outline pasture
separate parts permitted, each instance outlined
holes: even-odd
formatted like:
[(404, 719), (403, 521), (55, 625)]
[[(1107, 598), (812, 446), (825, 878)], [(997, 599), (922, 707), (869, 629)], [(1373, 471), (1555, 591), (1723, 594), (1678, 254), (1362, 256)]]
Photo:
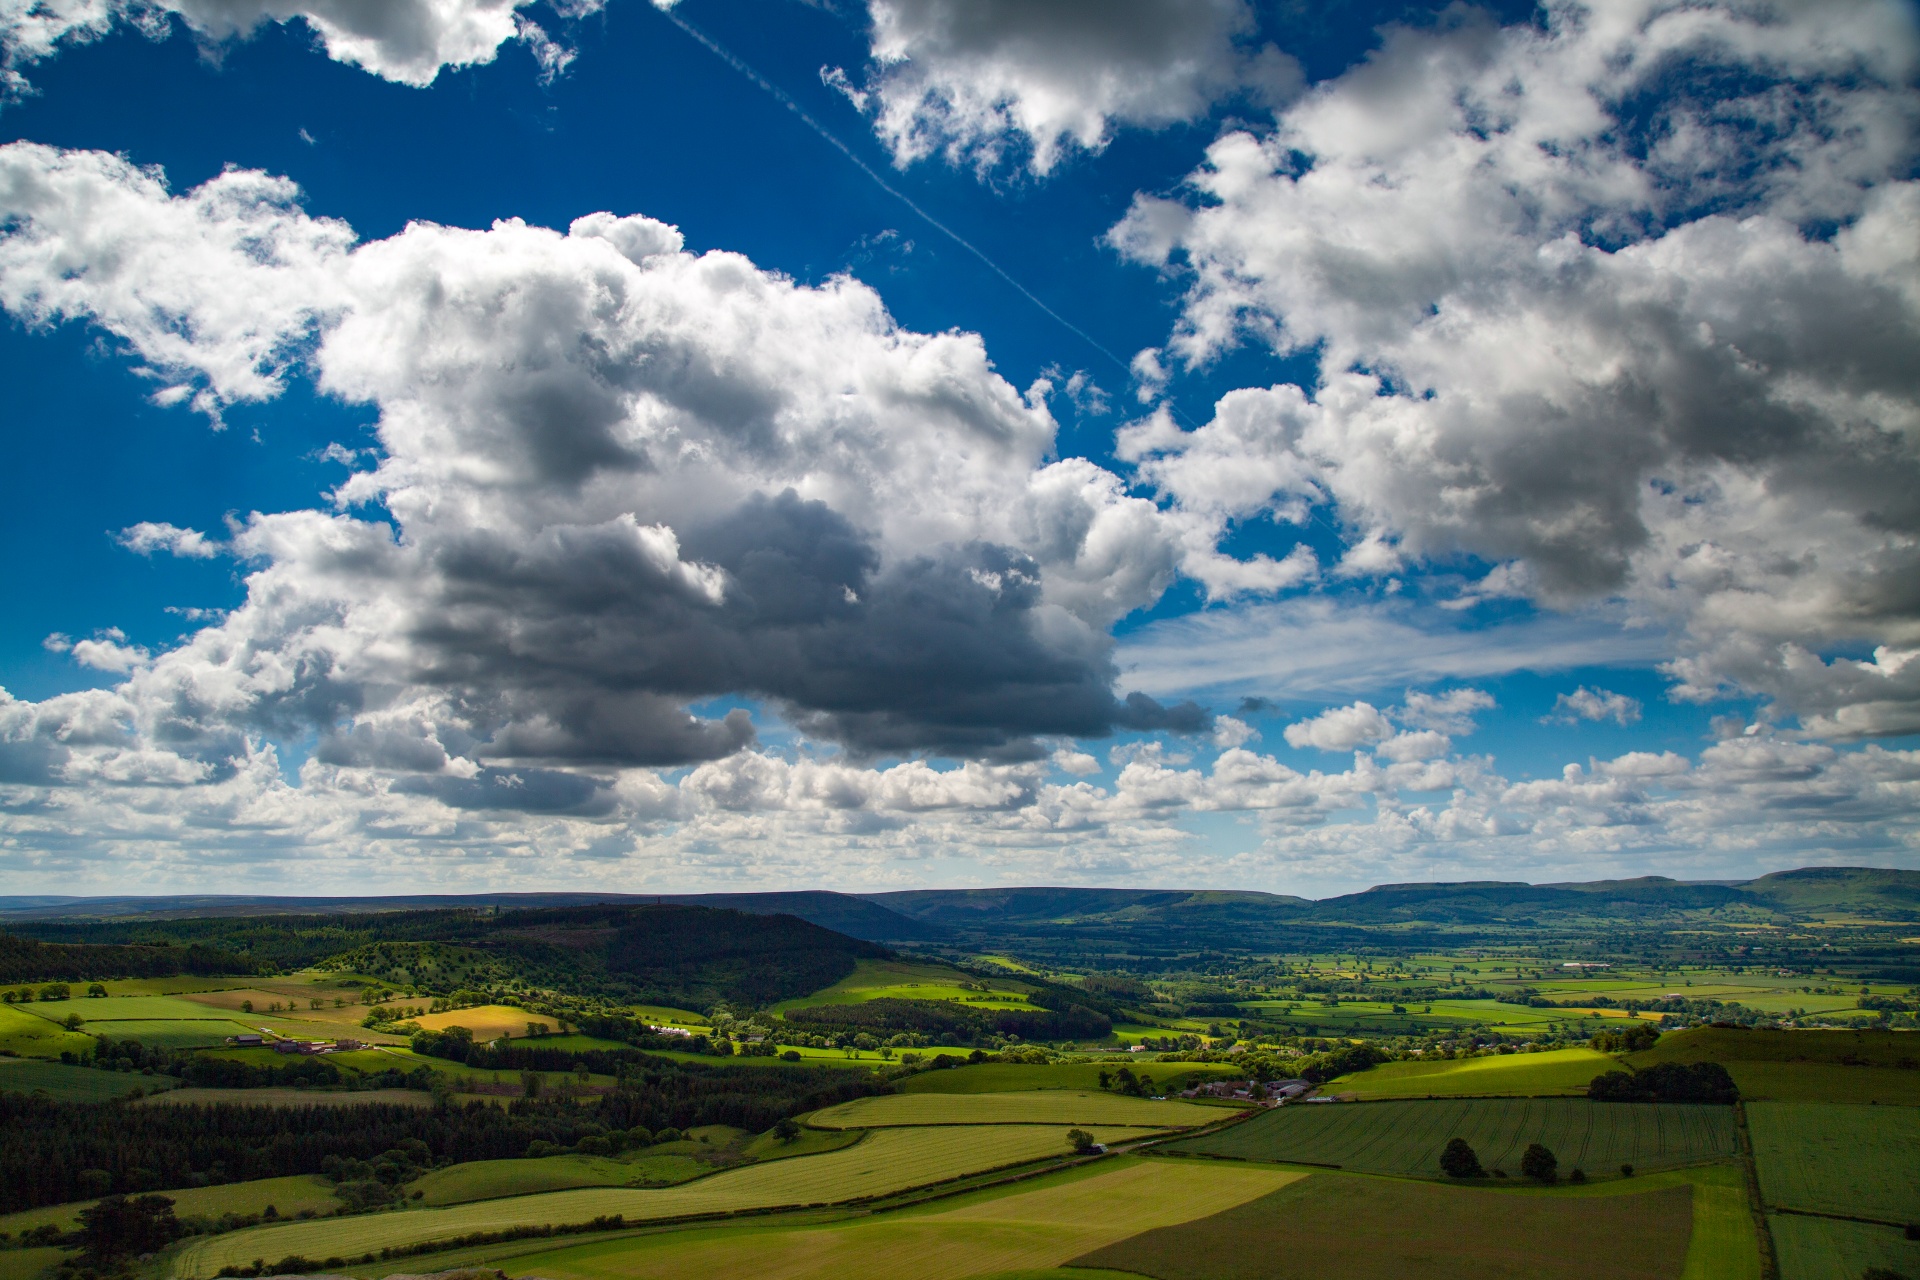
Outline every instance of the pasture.
[(1693, 1224), (1690, 1188), (1680, 1184), (1629, 1195), (1507, 1194), (1413, 1182), (1316, 1173), (1265, 1197), (1177, 1225), (1147, 1230), (1077, 1257), (1072, 1265), (1120, 1270), (1165, 1280), (1402, 1280), (1405, 1276), (1469, 1275), (1488, 1280), (1678, 1280), (1686, 1264)]
[(1785, 1102), (1876, 1103), (1883, 1105), (1920, 1106), (1920, 1035), (1885, 1031), (1774, 1031), (1703, 1027), (1664, 1035), (1652, 1049), (1626, 1057), (1625, 1061), (1640, 1068), (1661, 1061), (1717, 1061), (1726, 1066), (1744, 1098)]
[[(453, 1207), (258, 1227), (188, 1242), (175, 1261), (176, 1276), (209, 1278), (223, 1266), (296, 1254), (317, 1259), (420, 1244), (470, 1233), (552, 1224), (581, 1223), (617, 1213), (633, 1222), (791, 1206), (821, 1205), (882, 1196), (1000, 1168), (1069, 1154), (1058, 1127), (1005, 1125), (877, 1129), (852, 1147), (819, 1155), (747, 1165), (674, 1187), (577, 1189), (483, 1201)], [(1095, 1127), (1097, 1141), (1118, 1140), (1134, 1131)]]
[(436, 1207), (511, 1196), (586, 1187), (618, 1187), (644, 1183), (657, 1185), (684, 1182), (713, 1169), (685, 1155), (661, 1155), (626, 1161), (601, 1156), (562, 1155), (540, 1158), (473, 1161), (431, 1171), (410, 1185), (422, 1193), (422, 1203)]
[(123, 1040), (131, 1039), (152, 1047), (174, 1049), (190, 1049), (224, 1045), (230, 1037), (256, 1030), (256, 1027), (222, 1019), (155, 1019), (142, 1019), (89, 1021), (85, 1025), (87, 1035)]
[(1327, 1086), (1324, 1092), (1343, 1095), (1350, 1093), (1364, 1100), (1405, 1097), (1582, 1095), (1593, 1077), (1618, 1066), (1611, 1056), (1583, 1047), (1536, 1053), (1523, 1053), (1453, 1060), (1392, 1062), (1339, 1078)]
[(383, 1089), (344, 1091), (275, 1087), (249, 1089), (184, 1087), (149, 1096), (134, 1105), (208, 1105), (215, 1104), (275, 1107), (394, 1105), (427, 1108), (433, 1106), (433, 1096), (426, 1092), (404, 1089)]
[(1767, 1206), (1898, 1222), (1920, 1221), (1920, 1109), (1830, 1104), (1758, 1102), (1747, 1105), (1750, 1132), (1763, 1198)]
[(1869, 1267), (1882, 1267), (1904, 1276), (1920, 1276), (1920, 1242), (1908, 1241), (1900, 1228), (1797, 1215), (1777, 1214), (1768, 1218), (1779, 1264), (1780, 1280), (1858, 1280)]
[(1168, 1151), (1246, 1159), (1326, 1165), (1362, 1172), (1438, 1178), (1438, 1156), (1449, 1138), (1463, 1137), (1475, 1150), (1485, 1168), (1517, 1176), (1520, 1154), (1529, 1143), (1540, 1142), (1556, 1154), (1562, 1174), (1581, 1167), (1590, 1177), (1615, 1176), (1623, 1162), (1644, 1170), (1735, 1158), (1739, 1151), (1732, 1107), (1671, 1104), (1592, 1103), (1580, 1098), (1411, 1101), (1285, 1106), (1219, 1132), (1171, 1143)]
[[(907, 961), (860, 959), (854, 973), (817, 993), (782, 1002), (771, 1008), (777, 1013), (804, 1006), (856, 1004), (880, 998), (932, 1001), (958, 1001), (989, 1009), (1034, 1009), (1025, 997), (1026, 987), (1016, 981), (1003, 979), (983, 980), (947, 966)], [(993, 988), (986, 991), (975, 989), (982, 986)]]
[(1100, 1072), (1112, 1073), (1121, 1066), (1153, 1076), (1159, 1088), (1174, 1091), (1205, 1080), (1241, 1078), (1244, 1074), (1230, 1064), (1122, 1060), (1099, 1062), (1072, 1062), (1053, 1065), (986, 1063), (920, 1073), (898, 1083), (902, 1094), (935, 1093), (970, 1094), (1050, 1090), (1098, 1091)]
[(168, 1078), (150, 1076), (129, 1072), (107, 1071), (40, 1060), (0, 1058), (0, 1091), (33, 1093), (42, 1091), (59, 1101), (96, 1102), (124, 1096), (132, 1091), (164, 1089), (174, 1082)]
[[(306, 1210), (328, 1214), (341, 1207), (328, 1182), (316, 1176), (290, 1176), (241, 1182), (201, 1188), (166, 1189), (158, 1193), (175, 1201), (176, 1217), (217, 1217), (227, 1214), (246, 1216), (263, 1213), (269, 1205), (280, 1215), (290, 1217)], [(17, 1233), (49, 1222), (67, 1231), (76, 1226), (79, 1211), (98, 1202), (89, 1200), (22, 1211), (0, 1217), (0, 1231)]]
[(806, 1118), (806, 1123), (817, 1128), (838, 1129), (967, 1124), (1105, 1124), (1165, 1128), (1200, 1126), (1225, 1118), (1223, 1110), (1181, 1101), (1156, 1101), (1106, 1093), (1053, 1090), (989, 1094), (898, 1094), (864, 1098), (818, 1111)]
[[(37, 1006), (18, 1006), (0, 1005), (0, 1050), (22, 1057), (57, 1058), (62, 1051), (91, 1054), (95, 1042), (85, 1034), (67, 1031), (59, 1025), (57, 1019), (64, 1018), (76, 1002), (70, 1000)], [(35, 1007), (61, 1011), (44, 1017), (22, 1010)]]
[(26, 1249), (12, 1249), (0, 1251), (0, 1280), (37, 1280), (41, 1276), (50, 1272), (54, 1265), (68, 1256), (67, 1251), (54, 1247), (37, 1247)]
[[(835, 1280), (945, 1280), (1053, 1268), (1086, 1251), (1142, 1230), (1171, 1224), (1262, 1196), (1301, 1175), (1268, 1169), (1182, 1166), (1174, 1162), (1129, 1161), (1103, 1164), (1094, 1176), (1063, 1176), (844, 1223), (707, 1227), (599, 1241), (515, 1256), (511, 1272), (567, 1280), (679, 1280), (688, 1275), (751, 1275), (767, 1280), (831, 1277)], [(1062, 1272), (1063, 1280), (1096, 1280), (1089, 1272)], [(385, 1274), (378, 1266), (363, 1274)]]

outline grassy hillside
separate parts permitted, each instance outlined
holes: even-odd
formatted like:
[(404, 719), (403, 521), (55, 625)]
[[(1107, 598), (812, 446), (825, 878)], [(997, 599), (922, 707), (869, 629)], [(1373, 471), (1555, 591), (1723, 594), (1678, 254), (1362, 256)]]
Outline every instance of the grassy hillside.
[(1520, 1054), (1437, 1061), (1402, 1061), (1383, 1064), (1370, 1070), (1338, 1078), (1326, 1086), (1324, 1092), (1336, 1095), (1351, 1094), (1363, 1100), (1415, 1097), (1583, 1095), (1594, 1076), (1618, 1067), (1612, 1056), (1583, 1048), (1573, 1048), (1534, 1054)]

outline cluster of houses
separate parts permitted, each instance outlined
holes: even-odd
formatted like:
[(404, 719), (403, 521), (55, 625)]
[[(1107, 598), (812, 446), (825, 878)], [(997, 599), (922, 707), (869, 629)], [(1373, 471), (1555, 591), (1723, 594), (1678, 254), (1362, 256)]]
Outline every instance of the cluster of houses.
[(1183, 1091), (1180, 1096), (1192, 1098), (1205, 1097), (1254, 1101), (1267, 1100), (1277, 1105), (1300, 1098), (1312, 1089), (1311, 1083), (1302, 1079), (1290, 1079), (1263, 1082), (1248, 1080), (1210, 1081)]
[(243, 1033), (229, 1038), (227, 1043), (240, 1047), (272, 1047), (277, 1053), (288, 1054), (315, 1055), (358, 1050), (368, 1046), (353, 1038), (342, 1037), (334, 1041), (306, 1041), (255, 1033)]

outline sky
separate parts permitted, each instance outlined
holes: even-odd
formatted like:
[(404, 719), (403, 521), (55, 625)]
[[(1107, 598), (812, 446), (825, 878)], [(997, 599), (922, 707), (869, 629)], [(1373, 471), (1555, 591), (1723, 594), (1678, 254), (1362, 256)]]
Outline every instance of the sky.
[(0, 894), (642, 891), (1102, 884), (1334, 893), (1411, 880), (1735, 879), (1815, 864), (1920, 866), (1920, 13), (1894, 0), (1461, 4), (1275, 0), (0, 0), (0, 591)]

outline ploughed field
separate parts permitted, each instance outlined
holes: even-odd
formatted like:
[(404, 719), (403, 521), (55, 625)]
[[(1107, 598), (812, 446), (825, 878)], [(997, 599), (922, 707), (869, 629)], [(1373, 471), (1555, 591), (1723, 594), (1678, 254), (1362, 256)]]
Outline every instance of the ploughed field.
[[(191, 1241), (175, 1259), (176, 1276), (209, 1277), (225, 1266), (297, 1256), (318, 1260), (414, 1246), (475, 1233), (587, 1222), (619, 1214), (629, 1223), (792, 1206), (823, 1205), (888, 1195), (964, 1176), (1069, 1153), (1060, 1128), (1051, 1124), (879, 1128), (848, 1149), (730, 1169), (677, 1186), (649, 1189), (623, 1187), (567, 1190), (481, 1201), (459, 1206), (265, 1226)], [(1151, 1130), (1092, 1126), (1097, 1141), (1116, 1142)]]
[(1563, 1175), (1578, 1167), (1591, 1176), (1616, 1174), (1623, 1163), (1642, 1171), (1737, 1157), (1737, 1125), (1732, 1107), (1657, 1103), (1599, 1103), (1567, 1098), (1434, 1100), (1288, 1106), (1271, 1110), (1241, 1125), (1169, 1144), (1169, 1150), (1184, 1154), (1332, 1166), (1368, 1173), (1439, 1177), (1439, 1154), (1451, 1137), (1465, 1138), (1486, 1168), (1518, 1176), (1520, 1154), (1536, 1141), (1555, 1153)]

